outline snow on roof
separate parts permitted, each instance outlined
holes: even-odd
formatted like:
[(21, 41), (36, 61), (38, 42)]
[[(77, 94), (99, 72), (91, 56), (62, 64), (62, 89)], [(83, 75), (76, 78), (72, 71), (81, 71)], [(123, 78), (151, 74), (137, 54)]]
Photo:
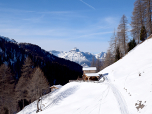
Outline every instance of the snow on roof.
[(84, 74), (89, 77), (94, 76), (99, 76), (99, 74), (95, 73), (86, 73), (88, 74)]
[(84, 70), (96, 70), (96, 67), (86, 67), (84, 68), (82, 69)]
[(51, 87), (55, 87), (60, 88), (63, 86), (61, 85), (54, 85)]

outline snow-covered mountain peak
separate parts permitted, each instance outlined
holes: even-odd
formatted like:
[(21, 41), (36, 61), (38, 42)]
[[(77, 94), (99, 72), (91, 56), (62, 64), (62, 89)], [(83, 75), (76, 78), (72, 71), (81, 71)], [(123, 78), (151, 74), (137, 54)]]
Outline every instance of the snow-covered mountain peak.
[(91, 52), (83, 52), (79, 50), (79, 49), (75, 47), (76, 48), (74, 48), (68, 52), (60, 51), (51, 50), (50, 53), (61, 58), (67, 59), (71, 61), (73, 61), (79, 64), (84, 67), (86, 67), (87, 65), (87, 67), (91, 65), (92, 58), (94, 57), (96, 60), (99, 56), (100, 61), (101, 60), (105, 57), (105, 52), (102, 52), (98, 54), (94, 54), (96, 55), (89, 53)]
[(70, 51), (79, 52), (81, 51), (79, 49), (75, 47), (76, 48), (74, 48)]
[(102, 58), (106, 56), (106, 53), (104, 52), (100, 52), (99, 54), (95, 54), (96, 58)]

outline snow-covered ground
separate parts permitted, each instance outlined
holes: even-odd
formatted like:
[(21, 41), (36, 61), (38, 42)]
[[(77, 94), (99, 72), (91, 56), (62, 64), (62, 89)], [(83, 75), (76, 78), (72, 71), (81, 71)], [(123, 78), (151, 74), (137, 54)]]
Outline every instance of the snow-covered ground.
[(73, 61), (83, 66), (83, 67), (87, 67), (91, 65), (92, 58), (94, 57), (95, 59), (99, 58), (101, 61), (106, 55), (106, 53), (104, 52), (100, 52), (99, 54), (95, 54), (95, 55), (88, 52), (83, 52), (76, 48), (73, 49), (68, 52), (61, 51), (51, 50), (50, 53), (58, 57), (63, 58), (68, 60)]
[(152, 114), (152, 109), (149, 107), (152, 107), (152, 69), (152, 52), (151, 54), (152, 46), (152, 39), (149, 39), (139, 45), (131, 51), (123, 58), (117, 62), (110, 66), (106, 68), (100, 72), (99, 73), (103, 74), (107, 74), (108, 73), (107, 77), (111, 80), (111, 83), (113, 83), (121, 93), (127, 104), (128, 108), (130, 114), (136, 114), (140, 113), (145, 114)]
[[(39, 114), (152, 114), (152, 57), (152, 39), (149, 39), (139, 45), (127, 54), (127, 55), (117, 62), (99, 72), (99, 74), (103, 74), (105, 78), (104, 82), (97, 83), (89, 82), (72, 82), (67, 84), (55, 92), (54, 93), (50, 93), (43, 98), (42, 106), (43, 111), (39, 112)], [(36, 114), (36, 102), (35, 102), (25, 107), (22, 111), (17, 114)]]

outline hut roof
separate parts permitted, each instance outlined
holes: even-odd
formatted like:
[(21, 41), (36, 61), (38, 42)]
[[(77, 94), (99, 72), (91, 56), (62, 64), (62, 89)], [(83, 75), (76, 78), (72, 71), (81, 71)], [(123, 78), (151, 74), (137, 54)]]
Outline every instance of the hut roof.
[(49, 88), (51, 88), (55, 87), (56, 88), (61, 88), (63, 86), (59, 85), (54, 85)]
[(83, 70), (96, 70), (96, 67), (84, 67)]
[(84, 74), (89, 77), (94, 76), (99, 76), (99, 74), (95, 73), (86, 73), (88, 74)]

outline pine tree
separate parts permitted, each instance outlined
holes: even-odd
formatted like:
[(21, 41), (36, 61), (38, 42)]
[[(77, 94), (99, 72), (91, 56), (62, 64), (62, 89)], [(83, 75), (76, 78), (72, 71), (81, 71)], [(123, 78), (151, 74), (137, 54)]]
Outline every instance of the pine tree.
[(119, 47), (118, 46), (116, 50), (115, 61), (118, 61), (121, 57), (121, 55)]
[(136, 45), (135, 39), (134, 39), (130, 40), (130, 42), (128, 44), (128, 52), (134, 48), (137, 44)]
[(140, 40), (143, 41), (147, 38), (147, 33), (145, 27), (146, 26), (142, 26), (140, 34)]

